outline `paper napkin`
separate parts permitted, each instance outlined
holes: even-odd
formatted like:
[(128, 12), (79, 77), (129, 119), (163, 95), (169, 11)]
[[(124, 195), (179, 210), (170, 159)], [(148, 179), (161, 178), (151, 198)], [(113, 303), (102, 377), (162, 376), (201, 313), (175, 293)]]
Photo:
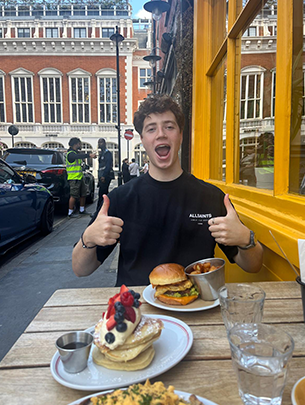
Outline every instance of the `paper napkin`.
[(305, 239), (298, 239), (298, 247), (299, 257), (300, 275), (301, 281), (305, 283)]

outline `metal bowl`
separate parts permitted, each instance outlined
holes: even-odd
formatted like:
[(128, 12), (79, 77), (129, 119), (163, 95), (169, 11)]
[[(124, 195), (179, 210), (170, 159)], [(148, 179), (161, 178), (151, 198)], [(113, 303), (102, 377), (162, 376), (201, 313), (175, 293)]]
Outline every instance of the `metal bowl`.
[[(225, 284), (225, 260), (218, 258), (207, 258), (194, 262), (187, 266), (184, 270), (187, 275), (193, 283), (193, 284), (197, 286), (199, 292), (202, 299), (208, 301), (216, 300), (218, 297), (217, 290)], [(206, 273), (189, 275), (189, 273), (193, 270), (193, 266), (199, 263), (204, 263), (209, 262), (215, 266), (221, 266), (217, 269)]]

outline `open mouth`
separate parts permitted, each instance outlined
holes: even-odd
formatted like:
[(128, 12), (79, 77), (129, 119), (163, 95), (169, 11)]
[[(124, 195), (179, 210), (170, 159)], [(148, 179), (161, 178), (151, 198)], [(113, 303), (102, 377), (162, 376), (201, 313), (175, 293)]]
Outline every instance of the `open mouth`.
[(155, 148), (155, 150), (158, 156), (161, 157), (165, 157), (169, 154), (170, 150), (170, 146), (166, 145), (159, 145), (159, 146)]

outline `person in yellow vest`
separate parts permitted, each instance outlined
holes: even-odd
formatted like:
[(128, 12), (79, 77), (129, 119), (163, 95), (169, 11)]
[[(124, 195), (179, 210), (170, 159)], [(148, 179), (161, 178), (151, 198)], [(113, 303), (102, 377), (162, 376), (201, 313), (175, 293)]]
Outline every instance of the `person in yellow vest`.
[(96, 153), (78, 153), (81, 148), (82, 144), (79, 138), (74, 137), (70, 139), (69, 144), (70, 147), (67, 153), (66, 158), (66, 162), (67, 178), (69, 182), (70, 188), (69, 209), (68, 214), (68, 218), (75, 218), (79, 216), (78, 214), (75, 213), (75, 203), (77, 199), (80, 199), (80, 204), (79, 215), (90, 215), (85, 209), (86, 190), (86, 186), (85, 182), (83, 178), (83, 173), (81, 165), (83, 159), (90, 157), (91, 158), (96, 158)]

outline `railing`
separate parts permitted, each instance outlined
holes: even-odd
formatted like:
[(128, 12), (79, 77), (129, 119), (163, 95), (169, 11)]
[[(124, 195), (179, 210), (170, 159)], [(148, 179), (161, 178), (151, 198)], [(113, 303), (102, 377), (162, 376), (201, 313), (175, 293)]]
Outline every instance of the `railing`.
[(122, 9), (115, 6), (110, 9), (101, 8), (103, 7), (100, 5), (91, 6), (83, 5), (54, 5), (51, 9), (44, 5), (39, 6), (2, 6), (0, 10), (0, 17), (35, 17), (62, 16), (66, 17), (73, 16), (120, 16), (118, 17), (131, 16), (132, 13), (130, 5), (128, 5), (128, 9)]

